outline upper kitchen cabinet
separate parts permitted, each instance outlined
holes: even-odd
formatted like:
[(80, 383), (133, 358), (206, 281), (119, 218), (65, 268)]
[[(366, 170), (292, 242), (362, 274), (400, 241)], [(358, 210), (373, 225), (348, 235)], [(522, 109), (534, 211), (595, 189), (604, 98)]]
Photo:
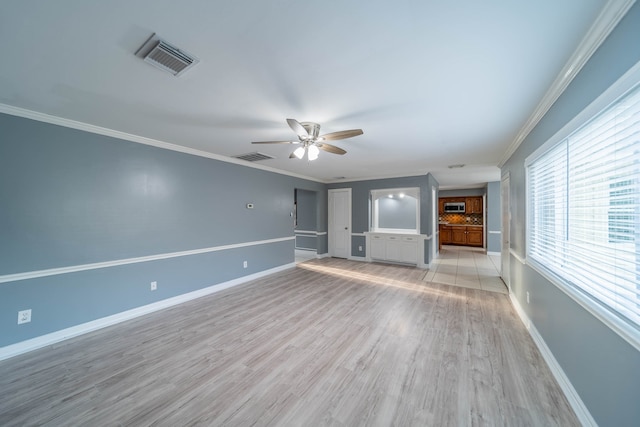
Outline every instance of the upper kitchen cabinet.
[(483, 213), (483, 204), (482, 197), (466, 197), (465, 202), (465, 214), (472, 214), (476, 213), (479, 214)]

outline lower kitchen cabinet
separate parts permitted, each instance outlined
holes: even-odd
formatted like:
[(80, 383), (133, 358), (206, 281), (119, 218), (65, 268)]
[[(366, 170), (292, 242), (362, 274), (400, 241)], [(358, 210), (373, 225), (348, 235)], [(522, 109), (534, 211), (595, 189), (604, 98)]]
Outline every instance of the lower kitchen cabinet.
[(452, 244), (465, 245), (466, 245), (467, 241), (466, 240), (466, 227), (453, 227), (452, 230)]
[(440, 225), (439, 229), (440, 233), (440, 240), (441, 244), (446, 244), (483, 247), (483, 226), (446, 225)]
[(452, 242), (452, 228), (451, 226), (441, 225), (440, 228), (440, 243), (443, 244), (451, 244)]
[(467, 245), (472, 246), (478, 246), (483, 247), (483, 231), (481, 227), (467, 227), (467, 233), (466, 237)]

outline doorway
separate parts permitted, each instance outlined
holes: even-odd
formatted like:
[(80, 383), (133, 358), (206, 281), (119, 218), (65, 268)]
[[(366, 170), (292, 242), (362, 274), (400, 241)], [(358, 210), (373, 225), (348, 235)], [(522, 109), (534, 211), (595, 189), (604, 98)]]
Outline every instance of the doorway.
[(317, 192), (303, 189), (294, 189), (294, 221), (295, 247), (295, 257), (296, 263), (317, 257), (318, 241), (318, 217), (317, 210), (318, 212)]

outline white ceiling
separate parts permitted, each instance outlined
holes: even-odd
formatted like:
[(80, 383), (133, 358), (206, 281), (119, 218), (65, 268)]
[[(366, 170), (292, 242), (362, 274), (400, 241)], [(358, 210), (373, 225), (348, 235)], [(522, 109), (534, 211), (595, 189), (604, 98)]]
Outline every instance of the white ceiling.
[[(222, 0), (113, 0), (102, 2), (43, 0), (0, 3), (0, 103), (226, 156), (258, 151), (277, 157), (259, 164), (324, 181), (424, 174), (431, 171), (443, 188), (471, 187), (500, 179), (498, 164), (606, 4), (601, 0), (493, 0), (427, 1), (327, 0), (319, 1), (263, 0), (232, 1)], [(323, 133), (361, 127), (364, 135), (334, 143), (349, 152), (343, 156), (322, 152), (317, 162), (288, 159), (293, 147), (286, 145), (251, 145), (250, 141), (296, 139), (284, 119), (320, 122)], [(170, 43), (198, 57), (201, 63), (177, 78), (144, 62), (133, 54), (153, 32)], [(447, 164), (467, 164), (463, 169), (447, 169)]]

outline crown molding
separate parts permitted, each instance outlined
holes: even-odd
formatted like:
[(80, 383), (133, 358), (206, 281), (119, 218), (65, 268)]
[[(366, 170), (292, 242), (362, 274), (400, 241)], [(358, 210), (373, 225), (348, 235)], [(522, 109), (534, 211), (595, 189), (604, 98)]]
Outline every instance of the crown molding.
[(0, 103), (0, 113), (11, 115), (92, 133), (169, 150), (211, 159), (266, 171), (321, 183), (327, 183), (319, 179), (282, 170), (271, 167), (251, 163), (241, 160), (179, 145), (120, 131), (43, 113), (14, 106)]
[(524, 140), (549, 110), (575, 77), (620, 21), (635, 2), (635, 0), (609, 0), (605, 5), (576, 50), (562, 69), (532, 114), (511, 143), (497, 166), (502, 167), (518, 148)]

